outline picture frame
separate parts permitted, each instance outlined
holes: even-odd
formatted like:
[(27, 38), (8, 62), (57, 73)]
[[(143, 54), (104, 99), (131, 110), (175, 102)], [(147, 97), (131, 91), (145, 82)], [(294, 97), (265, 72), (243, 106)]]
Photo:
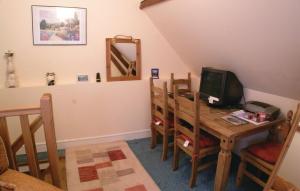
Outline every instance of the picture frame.
[(55, 6), (51, 6), (31, 5), (32, 15), (32, 25), (33, 45), (87, 45), (87, 8), (69, 7)]
[(151, 71), (151, 77), (154, 79), (159, 79), (159, 69), (157, 68), (152, 68)]
[(86, 74), (78, 74), (77, 77), (77, 81), (80, 82), (88, 82), (89, 80), (89, 76)]

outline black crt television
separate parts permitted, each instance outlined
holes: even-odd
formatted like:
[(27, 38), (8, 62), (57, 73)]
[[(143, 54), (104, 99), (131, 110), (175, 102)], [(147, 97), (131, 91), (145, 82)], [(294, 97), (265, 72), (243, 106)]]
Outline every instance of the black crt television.
[(231, 106), (238, 105), (244, 95), (243, 92), (243, 86), (235, 74), (229, 71), (221, 70), (206, 67), (202, 68), (200, 88), (199, 90), (200, 94), (200, 98), (205, 101), (210, 105), (215, 106)]

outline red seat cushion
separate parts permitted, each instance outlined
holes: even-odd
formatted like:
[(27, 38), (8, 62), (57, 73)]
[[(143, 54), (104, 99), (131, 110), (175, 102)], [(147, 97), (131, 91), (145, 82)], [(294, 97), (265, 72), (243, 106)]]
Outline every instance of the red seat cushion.
[(271, 142), (263, 142), (265, 143), (261, 143), (250, 146), (247, 150), (252, 154), (257, 157), (269, 163), (274, 164), (275, 164), (280, 154), (283, 144)]
[[(202, 133), (204, 134), (200, 134), (199, 147), (201, 148), (205, 148), (218, 145), (219, 144), (219, 140), (213, 136), (206, 133)], [(187, 136), (183, 134), (180, 134), (178, 138), (184, 141), (188, 141), (190, 142), (189, 145), (193, 146), (193, 141)]]
[[(174, 118), (170, 115), (169, 115), (167, 123), (169, 126), (169, 127), (173, 128), (174, 126)], [(161, 123), (159, 125), (163, 126), (164, 125), (163, 122), (164, 124), (163, 120), (162, 120), (159, 118), (155, 116), (154, 115), (152, 122), (153, 124), (157, 124), (155, 123), (159, 122)]]

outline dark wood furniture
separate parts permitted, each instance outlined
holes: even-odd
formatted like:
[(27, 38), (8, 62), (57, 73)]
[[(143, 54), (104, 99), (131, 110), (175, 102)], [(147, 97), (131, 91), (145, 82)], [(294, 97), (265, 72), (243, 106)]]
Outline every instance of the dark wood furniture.
[(180, 151), (183, 151), (192, 158), (192, 171), (189, 182), (189, 186), (192, 187), (195, 185), (198, 171), (204, 169), (215, 163), (210, 161), (199, 165), (199, 161), (204, 158), (211, 155), (219, 153), (219, 143), (218, 139), (206, 133), (200, 132), (199, 113), (199, 93), (195, 93), (194, 98), (194, 102), (184, 97), (178, 96), (178, 87), (176, 84), (175, 88), (175, 92), (174, 96), (175, 100), (175, 123), (174, 146), (173, 171), (178, 168), (179, 159), (179, 155)]
[(152, 134), (151, 141), (151, 148), (155, 148), (155, 147), (157, 143), (157, 136), (158, 134), (162, 135), (163, 141), (163, 145), (162, 160), (166, 160), (167, 158), (168, 150), (169, 146), (169, 142), (168, 140), (170, 136), (173, 136), (174, 132), (174, 123), (173, 114), (170, 110), (169, 112), (168, 103), (168, 99), (167, 82), (164, 82), (162, 88), (155, 86), (154, 85), (153, 80), (154, 79), (150, 78), (150, 84), (151, 106), (151, 130)]

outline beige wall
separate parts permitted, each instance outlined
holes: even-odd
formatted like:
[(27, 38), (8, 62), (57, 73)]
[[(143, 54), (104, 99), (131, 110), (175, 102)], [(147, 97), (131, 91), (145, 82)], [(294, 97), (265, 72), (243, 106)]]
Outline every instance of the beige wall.
[[(43, 92), (51, 92), (54, 98), (55, 118), (57, 137), (58, 141), (62, 142), (77, 139), (107, 136), (129, 132), (139, 133), (148, 131), (150, 118), (148, 80), (152, 66), (160, 69), (160, 75), (168, 79), (171, 71), (179, 75), (185, 75), (188, 69), (149, 19), (144, 12), (139, 10), (139, 1), (109, 0), (60, 1), (56, 0), (28, 0), (24, 1), (14, 0), (0, 0), (0, 54), (4, 55), (5, 50), (12, 49), (15, 53), (14, 61), (21, 88), (13, 89), (3, 89), (5, 80), (6, 59), (0, 55), (0, 109), (11, 107), (17, 107), (29, 105), (37, 105), (39, 99)], [(87, 46), (32, 46), (31, 5), (69, 6), (87, 8)], [(105, 57), (105, 38), (114, 36), (119, 34), (128, 35), (141, 39), (142, 47), (142, 76), (143, 80), (126, 82), (106, 82)], [(57, 87), (45, 87), (45, 72), (55, 72), (57, 77)], [(86, 84), (81, 84), (76, 82), (77, 73), (89, 74), (91, 81)], [(16, 137), (20, 133), (17, 120), (10, 120), (11, 124), (16, 127), (11, 129), (12, 137)], [(100, 72), (103, 80), (100, 84), (94, 84), (96, 72)], [(43, 141), (42, 132), (39, 132), (37, 138), (38, 142)]]
[[(15, 0), (0, 0), (0, 54), (3, 54), (6, 50), (11, 49), (16, 53), (14, 61), (16, 65), (17, 72), (22, 88), (14, 89), (0, 89), (0, 108), (37, 105), (41, 93), (48, 92), (53, 93), (57, 138), (60, 142), (77, 140), (84, 138), (92, 138), (129, 132), (143, 133), (148, 131), (150, 117), (149, 110), (149, 88), (147, 79), (152, 67), (160, 68), (161, 77), (168, 79), (170, 72), (174, 72), (179, 76), (184, 76), (189, 69), (185, 66), (180, 58), (169, 45), (144, 12), (138, 9), (139, 1), (126, 0), (88, 0), (82, 1), (34, 0), (19, 1)], [(88, 9), (87, 28), (88, 46), (32, 46), (31, 17), (31, 6), (35, 4), (83, 7)], [(101, 84), (91, 83), (77, 84), (75, 80), (78, 73), (88, 73), (94, 82), (95, 72), (100, 72), (103, 81), (105, 81), (105, 37), (112, 37), (118, 34), (131, 35), (142, 40), (142, 76), (144, 80), (129, 82), (102, 82)], [(300, 138), (297, 134), (280, 173), (297, 183), (299, 175), (298, 162), (300, 157), (296, 149), (300, 146)], [(248, 89), (246, 93), (247, 98), (268, 102), (281, 107), (284, 112), (291, 108), (295, 108), (298, 101)], [(45, 87), (45, 73), (51, 71), (56, 72), (58, 86), (52, 87)], [(0, 57), (0, 88), (4, 87), (6, 63), (4, 57)], [(12, 137), (16, 137), (19, 132), (18, 127), (11, 127)], [(198, 58), (190, 57), (186, 62), (190, 63), (198, 63)], [(182, 43), (186, 43), (191, 36), (187, 35), (182, 38)], [(38, 132), (37, 141), (43, 141), (42, 132)], [(17, 124), (17, 120), (11, 120), (10, 123)], [(197, 64), (193, 66), (199, 71)], [(175, 30), (181, 34), (182, 30)], [(193, 86), (198, 90), (198, 85)], [(182, 46), (185, 50), (188, 46)], [(242, 71), (247, 70), (246, 66)], [(199, 54), (198, 50), (195, 55)]]
[(228, 0), (224, 1), (214, 0), (189, 0), (188, 3), (183, 0), (170, 0), (145, 9), (146, 13), (153, 22), (174, 48), (183, 61), (192, 68), (199, 74), (202, 66), (215, 67), (230, 70), (236, 73), (247, 88), (253, 89), (295, 99), (300, 99), (300, 88), (296, 88), (300, 79), (299, 70), (300, 72), (300, 22), (299, 24), (300, 13), (299, 9), (300, 5), (300, 0), (258, 0), (244, 1)]
[[(106, 79), (105, 60), (105, 38), (114, 36), (119, 34), (126, 35), (131, 35), (136, 38), (140, 38), (142, 45), (142, 78), (148, 78), (151, 67), (159, 67), (162, 76), (169, 76), (169, 72), (173, 71), (179, 73), (185, 73), (188, 69), (145, 14), (144, 12), (139, 10), (139, 1), (125, 0), (86, 0), (82, 1), (36, 0), (28, 0), (24, 1), (14, 0), (0, 0), (0, 23), (1, 29), (0, 42), (0, 54), (3, 55), (6, 50), (10, 49), (15, 52), (15, 56), (14, 60), (21, 87), (45, 85), (45, 73), (54, 71), (56, 74), (58, 84), (74, 83), (78, 73), (89, 74), (90, 78), (94, 81), (96, 72), (100, 72), (102, 79)], [(87, 46), (32, 46), (32, 32), (31, 5), (51, 5), (80, 7), (87, 8)], [(5, 59), (1, 55), (0, 60), (0, 87), (4, 86), (6, 63)]]

